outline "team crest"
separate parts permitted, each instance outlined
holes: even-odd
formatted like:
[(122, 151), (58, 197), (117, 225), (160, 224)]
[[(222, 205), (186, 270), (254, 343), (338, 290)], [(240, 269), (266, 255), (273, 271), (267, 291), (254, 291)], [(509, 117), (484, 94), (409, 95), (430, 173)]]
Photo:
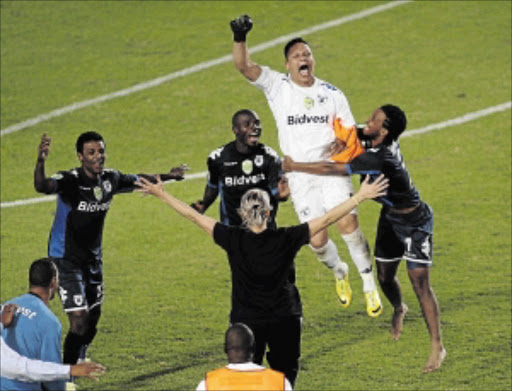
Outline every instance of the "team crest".
[(103, 189), (106, 191), (104, 192), (110, 193), (112, 190), (112, 186), (111, 182), (107, 180), (103, 182)]
[(263, 156), (261, 155), (257, 155), (254, 160), (254, 162), (257, 167), (261, 167), (263, 164)]
[(309, 109), (313, 108), (314, 104), (314, 100), (313, 99), (309, 97), (305, 97), (304, 100), (304, 104), (305, 108), (309, 110)]
[(249, 175), (252, 173), (253, 169), (253, 165), (252, 161), (248, 160), (244, 160), (242, 163), (242, 170), (245, 174)]
[(101, 187), (97, 186), (93, 188), (93, 191), (94, 195), (97, 200), (97, 201), (101, 201), (101, 200), (103, 196), (103, 191)]
[(78, 306), (81, 306), (83, 303), (83, 296), (81, 295), (74, 295), (73, 298), (74, 303)]

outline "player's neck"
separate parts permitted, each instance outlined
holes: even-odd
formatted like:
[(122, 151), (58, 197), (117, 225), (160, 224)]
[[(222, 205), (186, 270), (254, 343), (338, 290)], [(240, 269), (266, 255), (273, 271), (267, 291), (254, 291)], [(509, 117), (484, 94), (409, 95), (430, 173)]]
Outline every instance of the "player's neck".
[(29, 293), (40, 298), (47, 306), (48, 304), (50, 295), (48, 291), (48, 289), (41, 287), (36, 286), (33, 286), (29, 288)]

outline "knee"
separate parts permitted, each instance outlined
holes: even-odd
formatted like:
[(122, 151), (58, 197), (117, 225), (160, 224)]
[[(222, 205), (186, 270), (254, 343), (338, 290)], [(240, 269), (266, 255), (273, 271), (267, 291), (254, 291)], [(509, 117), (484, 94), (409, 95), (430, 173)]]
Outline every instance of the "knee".
[(71, 332), (72, 332), (78, 335), (83, 335), (87, 332), (88, 316), (87, 311), (77, 311), (69, 313), (70, 328)]

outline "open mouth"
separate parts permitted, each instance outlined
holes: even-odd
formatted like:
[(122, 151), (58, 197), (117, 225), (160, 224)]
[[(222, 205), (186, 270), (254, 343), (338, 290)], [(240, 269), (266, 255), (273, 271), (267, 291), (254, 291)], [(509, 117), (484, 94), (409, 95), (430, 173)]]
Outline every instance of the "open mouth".
[(302, 64), (304, 65), (299, 66), (299, 72), (302, 76), (306, 76), (309, 75), (309, 68), (307, 64)]

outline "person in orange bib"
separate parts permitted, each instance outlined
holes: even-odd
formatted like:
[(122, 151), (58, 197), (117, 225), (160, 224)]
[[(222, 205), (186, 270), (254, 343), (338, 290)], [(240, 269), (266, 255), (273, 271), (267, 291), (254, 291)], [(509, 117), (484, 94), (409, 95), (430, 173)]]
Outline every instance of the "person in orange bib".
[(200, 382), (195, 391), (212, 390), (292, 390), (292, 386), (282, 372), (277, 371), (263, 367), (252, 362), (254, 342), (254, 336), (250, 328), (242, 323), (235, 323), (228, 328), (225, 335), (225, 344), (224, 349), (227, 355), (229, 363), (227, 366), (211, 371), (207, 373), (205, 379)]

